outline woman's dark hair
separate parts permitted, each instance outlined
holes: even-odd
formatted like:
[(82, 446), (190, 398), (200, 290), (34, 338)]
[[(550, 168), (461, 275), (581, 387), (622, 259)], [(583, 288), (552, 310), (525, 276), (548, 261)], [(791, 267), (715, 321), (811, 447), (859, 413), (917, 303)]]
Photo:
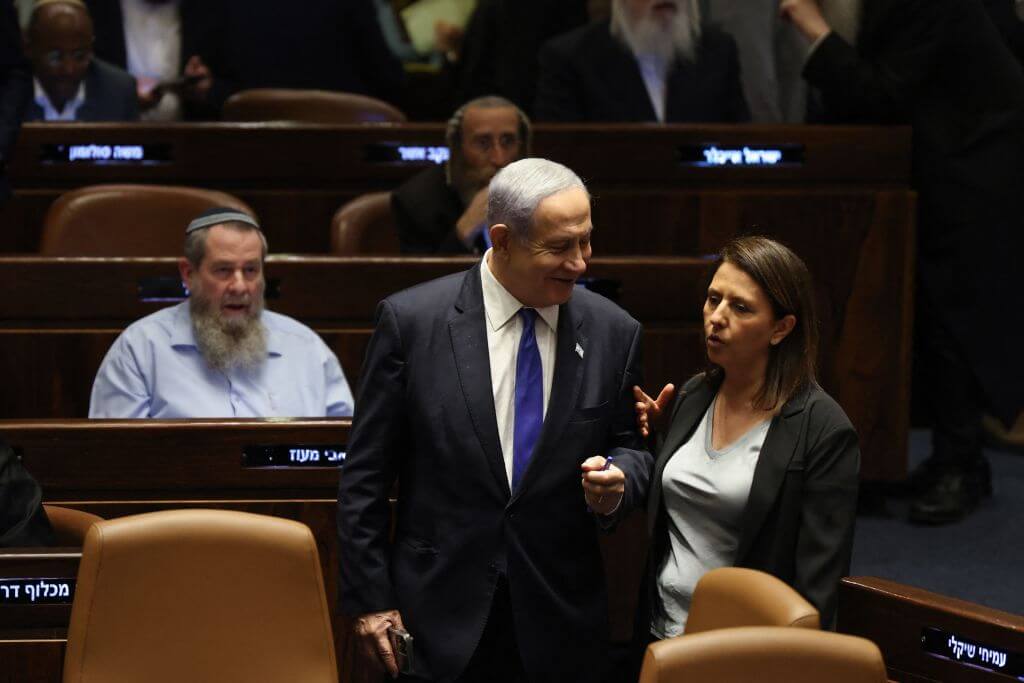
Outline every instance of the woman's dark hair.
[[(764, 236), (745, 236), (734, 239), (722, 249), (710, 269), (707, 281), (708, 286), (722, 263), (729, 263), (743, 271), (757, 283), (771, 303), (776, 320), (792, 313), (797, 323), (789, 334), (778, 344), (771, 347), (763, 385), (754, 399), (754, 406), (768, 411), (791, 399), (801, 389), (815, 381), (815, 369), (819, 337), (812, 280), (806, 265), (794, 252), (782, 244)], [(712, 372), (721, 372), (721, 368), (713, 365)]]

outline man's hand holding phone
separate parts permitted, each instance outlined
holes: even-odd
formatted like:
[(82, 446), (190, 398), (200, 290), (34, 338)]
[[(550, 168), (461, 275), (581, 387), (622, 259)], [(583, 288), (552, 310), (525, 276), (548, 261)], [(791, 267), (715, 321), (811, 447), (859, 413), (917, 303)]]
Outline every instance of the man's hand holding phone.
[[(411, 661), (408, 656), (411, 652), (411, 638), (405, 630), (400, 614), (396, 609), (365, 614), (356, 619), (354, 630), (364, 656), (368, 662), (378, 662), (391, 678), (396, 678), (402, 669), (396, 654), (397, 641), (402, 641), (401, 647), (406, 647), (406, 669)], [(408, 639), (402, 637), (398, 635), (404, 633)]]

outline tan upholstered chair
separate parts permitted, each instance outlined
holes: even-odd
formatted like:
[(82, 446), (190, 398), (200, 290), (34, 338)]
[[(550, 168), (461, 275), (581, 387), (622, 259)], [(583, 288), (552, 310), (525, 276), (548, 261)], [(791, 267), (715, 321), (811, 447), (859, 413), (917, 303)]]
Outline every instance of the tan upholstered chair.
[(380, 192), (362, 195), (346, 203), (334, 214), (331, 225), (331, 253), (337, 255), (376, 255), (399, 254), (400, 245), (390, 206), (390, 193)]
[(145, 681), (149, 683), (180, 683), (184, 681), (244, 681), (248, 683), (277, 683), (288, 681), (337, 683), (337, 671), (330, 620), (316, 544), (308, 527), (295, 521), (223, 510), (169, 510), (104, 521), (92, 526), (85, 541), (70, 622), (63, 678), (64, 683), (92, 681)]
[(822, 683), (887, 683), (887, 674), (881, 653), (875, 644), (863, 638), (809, 629), (764, 626), (722, 629), (652, 643), (645, 652), (639, 683)]
[(123, 184), (87, 186), (62, 194), (49, 209), (44, 220), (40, 253), (47, 256), (146, 257), (181, 255), (185, 229), (190, 221), (205, 210), (219, 206), (232, 207), (255, 217), (253, 210), (241, 200), (223, 192), (191, 187)]
[(326, 123), (347, 124), (370, 123), (400, 123), (408, 120), (402, 112), (386, 102), (367, 96), (350, 93), (315, 90), (275, 89), (251, 89), (236, 93), (225, 102), (222, 112), (222, 119), (228, 121), (287, 121), (307, 123)]
[(751, 569), (732, 567), (722, 567), (708, 572), (699, 580), (695, 588), (685, 629), (686, 635), (717, 629), (744, 626), (792, 626), (816, 629), (820, 627), (819, 613), (810, 603), (786, 583), (767, 573)]
[(86, 536), (89, 529), (94, 523), (104, 520), (100, 517), (91, 513), (74, 509), (50, 505), (43, 505), (44, 509), (53, 530), (57, 546), (79, 547), (83, 545)]

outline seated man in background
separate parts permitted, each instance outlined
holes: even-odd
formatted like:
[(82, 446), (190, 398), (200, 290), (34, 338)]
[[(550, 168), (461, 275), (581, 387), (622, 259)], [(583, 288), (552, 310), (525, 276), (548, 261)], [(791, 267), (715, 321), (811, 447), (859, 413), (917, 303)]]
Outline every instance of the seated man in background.
[(179, 263), (180, 274), (190, 293), (188, 301), (152, 314), (130, 325), (113, 344), (100, 366), (91, 392), (90, 418), (302, 417), (351, 416), (354, 400), (336, 357), (316, 333), (291, 318), (264, 310), (264, 263), (268, 244), (256, 220), (233, 209), (222, 208), (207, 210), (188, 225), (183, 257)]
[(25, 47), (33, 66), (35, 95), (26, 112), (26, 121), (134, 121), (139, 119), (135, 80), (124, 71), (93, 57), (94, 32), (89, 12), (81, 0), (39, 0), (33, 9), (26, 32)]
[(610, 21), (589, 24), (549, 41), (541, 50), (539, 76), (534, 112), (537, 121), (672, 122), (746, 122), (750, 117), (741, 86), (739, 59), (734, 39), (715, 27), (701, 25), (697, 0), (612, 0)]
[(445, 138), (451, 155), (446, 165), (430, 167), (410, 179), (392, 193), (392, 209), (403, 253), (482, 253), (487, 249), (485, 225), (489, 181), (498, 170), (528, 154), (530, 145), (530, 120), (511, 101), (500, 97), (488, 96), (472, 100), (459, 108), (448, 122)]

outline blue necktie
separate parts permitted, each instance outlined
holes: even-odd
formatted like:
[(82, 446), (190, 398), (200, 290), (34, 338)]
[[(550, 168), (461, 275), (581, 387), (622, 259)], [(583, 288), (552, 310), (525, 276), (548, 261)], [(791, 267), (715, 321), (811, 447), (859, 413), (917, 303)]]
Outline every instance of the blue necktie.
[(543, 379), (541, 361), (535, 334), (536, 310), (524, 308), (518, 312), (522, 322), (522, 331), (516, 365), (512, 485), (513, 492), (517, 489), (528, 466), (543, 423)]

